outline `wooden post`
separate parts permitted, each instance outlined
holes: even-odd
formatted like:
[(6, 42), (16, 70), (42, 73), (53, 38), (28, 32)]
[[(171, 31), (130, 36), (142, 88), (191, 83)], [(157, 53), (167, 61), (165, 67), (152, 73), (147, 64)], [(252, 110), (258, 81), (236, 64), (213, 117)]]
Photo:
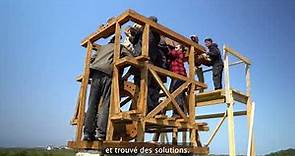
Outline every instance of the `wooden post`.
[(249, 129), (248, 140), (248, 145), (247, 156), (254, 156), (255, 154), (254, 145), (253, 147), (254, 143), (254, 137), (253, 132), (254, 118), (255, 104), (253, 101), (251, 104), (251, 109), (250, 113), (251, 112), (249, 116), (247, 114), (248, 118)]
[(114, 52), (113, 71), (112, 84), (111, 99), (109, 111), (109, 115), (107, 133), (106, 140), (110, 142), (113, 138), (114, 127), (112, 122), (111, 119), (112, 115), (113, 115), (120, 112), (120, 102), (119, 83), (119, 69), (114, 65), (119, 61), (120, 57), (120, 42), (121, 36), (120, 25), (117, 21), (115, 29), (115, 35)]
[(225, 44), (223, 47), (224, 57), (224, 79), (225, 91), (226, 99), (226, 103), (230, 103), (231, 102), (230, 99), (230, 85), (229, 70), (229, 58), (228, 53), (225, 48)]
[(183, 145), (187, 145), (187, 130), (186, 130), (182, 132), (182, 143)]
[(249, 96), (251, 95), (251, 87), (250, 72), (250, 65), (246, 64), (245, 70), (246, 74), (246, 95)]
[[(195, 84), (193, 83), (195, 75), (195, 69), (194, 52), (194, 48), (195, 47), (191, 46), (188, 48), (190, 49), (189, 54), (189, 81), (191, 82), (189, 92), (189, 122), (191, 126), (195, 124), (195, 114), (196, 116), (195, 107)], [(190, 143), (194, 146), (196, 146), (196, 130), (197, 129), (193, 128), (191, 129), (190, 130)]]
[(229, 135), (228, 133), (229, 139), (229, 152), (230, 156), (235, 156), (235, 139), (234, 124), (234, 116), (233, 114), (234, 110), (233, 106), (234, 104), (233, 100), (230, 101), (233, 101), (229, 103), (228, 106), (227, 115), (228, 113), (228, 131)]
[(172, 143), (173, 145), (177, 145), (178, 135), (177, 128), (173, 128), (172, 137)]
[[(137, 107), (140, 113), (142, 114), (142, 117), (139, 122), (138, 120), (137, 127), (137, 132), (138, 130), (136, 141), (144, 141), (145, 129), (145, 122), (143, 117), (145, 117), (146, 113), (147, 105), (148, 87), (148, 74), (147, 61), (141, 63), (144, 64), (143, 68), (141, 68), (141, 72), (140, 89), (139, 102)], [(142, 42), (142, 55), (144, 56), (148, 56), (149, 48), (149, 30), (150, 32), (149, 26), (147, 23), (144, 27)]]
[(85, 113), (85, 107), (87, 91), (88, 84), (89, 78), (90, 68), (89, 70), (90, 65), (90, 61), (92, 52), (92, 43), (89, 41), (88, 40), (87, 46), (87, 50), (84, 67), (84, 72), (82, 81), (81, 86), (81, 90), (79, 99), (80, 99), (79, 105), (78, 109), (79, 108), (78, 114), (77, 125), (76, 138), (76, 142), (80, 142), (82, 138), (83, 127), (84, 123)]
[(223, 47), (224, 57), (224, 75), (225, 88), (226, 102), (228, 106), (227, 112), (228, 118), (228, 127), (229, 145), (229, 152), (230, 156), (235, 156), (235, 142), (234, 125), (234, 113), (233, 115), (234, 110), (233, 108), (234, 102), (231, 89), (230, 88), (229, 68), (229, 58), (228, 53), (226, 50), (225, 44)]
[[(247, 115), (248, 125), (249, 135), (250, 133), (251, 127), (251, 117), (252, 113), (255, 113), (253, 112), (252, 111), (253, 106), (252, 108), (251, 90), (251, 86), (250, 71), (250, 65), (248, 64), (245, 65), (246, 81), (246, 95), (248, 96), (247, 107)], [(254, 134), (252, 131), (252, 139), (250, 147), (251, 151), (251, 153), (248, 153), (252, 156), (255, 156), (256, 155), (255, 150), (255, 143)], [(254, 120), (252, 120), (252, 122), (254, 122)], [(252, 123), (253, 124), (255, 123)]]

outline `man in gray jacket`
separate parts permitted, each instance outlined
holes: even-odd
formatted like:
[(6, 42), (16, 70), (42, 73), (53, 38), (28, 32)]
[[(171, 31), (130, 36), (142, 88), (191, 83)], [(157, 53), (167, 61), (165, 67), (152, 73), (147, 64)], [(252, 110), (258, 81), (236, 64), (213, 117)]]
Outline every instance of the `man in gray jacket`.
[[(98, 49), (96, 54), (92, 56), (92, 62), (90, 66), (91, 71), (90, 75), (92, 79), (87, 111), (86, 114), (84, 132), (84, 136), (83, 140), (87, 141), (91, 141), (96, 140), (95, 133), (96, 127), (98, 131), (97, 136), (97, 140), (105, 140), (106, 134), (106, 130), (109, 112), (110, 99), (111, 87), (113, 66), (114, 48), (114, 38), (112, 38), (110, 42), (106, 45), (102, 46)], [(121, 54), (128, 53), (127, 49), (121, 46)]]

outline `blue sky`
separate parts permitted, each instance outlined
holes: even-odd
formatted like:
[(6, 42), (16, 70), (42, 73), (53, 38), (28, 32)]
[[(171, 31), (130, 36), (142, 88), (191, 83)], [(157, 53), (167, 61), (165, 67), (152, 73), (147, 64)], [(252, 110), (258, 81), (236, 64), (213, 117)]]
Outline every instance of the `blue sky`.
[[(85, 49), (80, 46), (80, 41), (89, 34), (96, 30), (98, 25), (105, 22), (111, 16), (118, 15), (126, 9), (131, 8), (144, 15), (148, 16), (153, 15), (158, 17), (160, 23), (183, 35), (187, 36), (194, 33), (200, 36), (201, 42), (206, 37), (211, 37), (221, 46), (224, 42), (253, 60), (252, 71), (252, 94), (256, 103), (255, 122), (255, 131), (257, 153), (262, 154), (295, 146), (294, 139), (295, 124), (293, 114), (295, 106), (293, 101), (295, 72), (294, 54), (295, 44), (291, 41), (295, 33), (295, 1), (274, 1), (270, 0), (260, 1), (227, 0), (223, 1), (214, 0), (210, 1), (157, 1), (153, 0), (147, 1), (99, 1), (57, 0), (53, 1), (11, 0), (0, 2), (0, 17), (1, 21), (0, 28), (0, 66), (1, 70), (0, 79), (0, 146), (8, 147), (15, 146), (28, 147), (51, 144), (65, 144), (67, 140), (74, 139), (74, 128), (69, 125), (74, 109), (78, 94), (79, 84), (74, 81), (75, 76), (79, 75), (82, 71)], [(235, 121), (236, 127), (237, 153), (246, 153), (247, 142), (246, 119), (239, 116)], [(212, 153), (227, 153), (227, 128), (226, 122), (210, 147)], [(242, 76), (241, 67), (236, 67), (231, 74), (231, 80), (234, 86), (241, 88), (244, 82)], [(209, 109), (211, 111), (222, 111), (225, 107), (218, 107)], [(212, 85), (210, 74), (205, 81)], [(217, 121), (209, 122), (212, 130)], [(206, 109), (200, 109), (199, 113), (207, 113)], [(210, 134), (204, 134), (204, 142)], [(245, 108), (243, 106), (235, 106), (239, 109)]]

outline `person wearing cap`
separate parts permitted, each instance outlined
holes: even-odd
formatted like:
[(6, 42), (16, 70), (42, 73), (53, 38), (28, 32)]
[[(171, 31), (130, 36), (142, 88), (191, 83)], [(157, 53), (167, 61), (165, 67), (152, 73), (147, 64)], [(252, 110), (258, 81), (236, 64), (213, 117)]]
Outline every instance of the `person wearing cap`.
[(196, 35), (191, 35), (190, 38), (191, 40), (198, 44), (199, 42), (198, 36)]
[(207, 53), (209, 56), (211, 60), (210, 63), (212, 67), (212, 77), (214, 84), (215, 90), (222, 89), (222, 74), (224, 66), (224, 65), (223, 61), (221, 57), (221, 53), (219, 49), (217, 44), (212, 42), (214, 41), (210, 38), (206, 38), (204, 41), (206, 46), (207, 47), (209, 51)]

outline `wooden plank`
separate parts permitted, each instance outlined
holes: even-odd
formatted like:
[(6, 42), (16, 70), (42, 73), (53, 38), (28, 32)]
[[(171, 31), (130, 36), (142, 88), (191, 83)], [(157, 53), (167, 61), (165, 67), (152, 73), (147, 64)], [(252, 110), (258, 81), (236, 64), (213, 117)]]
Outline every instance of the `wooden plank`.
[(220, 99), (224, 99), (225, 95), (224, 96), (225, 92), (224, 90), (212, 90), (214, 91), (210, 91), (201, 93), (197, 93), (196, 96), (196, 103), (201, 102), (213, 100)]
[(244, 62), (249, 65), (251, 65), (251, 60), (246, 57), (242, 55), (238, 52), (226, 45), (224, 45), (224, 50), (230, 53), (238, 58)]
[(207, 126), (207, 123), (203, 123), (195, 122), (193, 123), (183, 122), (183, 120), (175, 120), (174, 118), (174, 120), (170, 118), (162, 119), (150, 118), (145, 120), (147, 124), (158, 125), (162, 126), (162, 127), (166, 126), (169, 127), (184, 128), (191, 129), (195, 128), (193, 129), (198, 129), (198, 127), (203, 126)]
[(190, 45), (194, 47), (195, 51), (196, 51), (199, 53), (203, 53), (205, 52), (205, 48), (202, 46), (190, 40), (190, 39), (179, 34), (166, 27), (161, 25), (161, 24), (153, 22), (153, 21), (147, 18), (132, 10), (130, 10), (130, 19), (135, 22), (141, 24), (141, 25), (148, 24), (156, 31), (162, 35), (167, 37), (185, 46), (189, 46)]
[(225, 99), (213, 99), (215, 100), (204, 101), (196, 103), (196, 107), (201, 107), (213, 105), (224, 104), (225, 103)]
[[(226, 113), (213, 113), (215, 114), (211, 114), (199, 115), (194, 118), (197, 120), (205, 119), (220, 118), (224, 116), (224, 115), (228, 116), (227, 115)], [(247, 111), (236, 111), (235, 113), (234, 111), (234, 116), (240, 116), (247, 115)]]
[(84, 122), (85, 114), (85, 109), (87, 90), (89, 77), (90, 69), (90, 63), (92, 51), (92, 44), (93, 43), (89, 42), (87, 44), (87, 50), (84, 67), (84, 75), (83, 73), (84, 78), (82, 80), (81, 87), (81, 91), (79, 97), (80, 101), (78, 113), (77, 123), (76, 140), (76, 141), (80, 141), (82, 138), (82, 134)]
[(247, 101), (249, 97), (243, 93), (237, 90), (231, 89), (232, 91), (232, 95), (234, 100), (240, 102), (244, 104), (247, 104)]
[[(148, 126), (145, 127), (147, 127), (145, 132), (148, 133), (160, 133), (162, 134), (169, 133), (173, 132), (173, 127), (152, 128), (148, 128)], [(206, 125), (198, 125), (198, 131), (209, 131), (209, 127)], [(178, 132), (187, 132), (188, 129), (184, 128), (178, 128), (178, 130), (177, 128)], [(182, 141), (184, 144), (182, 145), (187, 145), (187, 143), (184, 138)]]

